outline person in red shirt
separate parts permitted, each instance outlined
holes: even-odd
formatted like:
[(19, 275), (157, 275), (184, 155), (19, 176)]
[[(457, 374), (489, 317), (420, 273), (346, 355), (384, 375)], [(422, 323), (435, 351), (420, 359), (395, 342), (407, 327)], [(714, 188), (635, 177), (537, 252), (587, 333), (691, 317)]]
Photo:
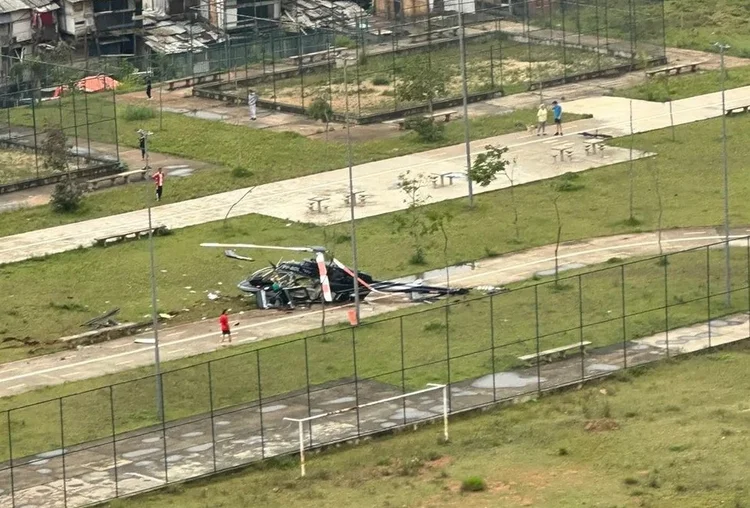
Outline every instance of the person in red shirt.
[(222, 334), (222, 344), (226, 339), (231, 344), (232, 340), (231, 339), (231, 332), (226, 308), (222, 313), (219, 319), (220, 326)]
[(165, 176), (162, 171), (162, 167), (158, 168), (156, 173), (152, 175), (152, 179), (155, 181), (156, 187), (156, 200), (159, 201), (161, 200), (163, 188), (164, 176)]

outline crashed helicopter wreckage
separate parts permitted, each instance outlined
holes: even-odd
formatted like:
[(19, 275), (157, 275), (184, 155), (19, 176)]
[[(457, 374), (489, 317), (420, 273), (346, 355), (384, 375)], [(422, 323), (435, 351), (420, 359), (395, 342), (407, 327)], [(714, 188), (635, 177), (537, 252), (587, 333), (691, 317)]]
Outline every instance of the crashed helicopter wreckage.
[[(233, 249), (281, 250), (313, 253), (316, 257), (300, 261), (283, 261), (255, 271), (236, 286), (244, 293), (255, 296), (259, 309), (270, 308), (269, 302), (274, 302), (277, 308), (287, 307), (292, 308), (296, 305), (310, 305), (314, 303), (330, 302), (345, 303), (354, 300), (355, 272), (336, 259), (325, 260), (325, 247), (286, 247), (249, 244), (235, 244), (201, 243), (202, 247), (227, 249), (224, 253), (227, 258), (253, 262), (253, 258), (239, 255)], [(357, 272), (357, 289), (360, 299), (365, 299), (370, 293), (399, 293), (440, 296), (468, 294), (469, 290), (464, 288), (453, 288), (423, 285), (418, 281), (407, 283), (392, 281), (376, 281), (369, 274)]]

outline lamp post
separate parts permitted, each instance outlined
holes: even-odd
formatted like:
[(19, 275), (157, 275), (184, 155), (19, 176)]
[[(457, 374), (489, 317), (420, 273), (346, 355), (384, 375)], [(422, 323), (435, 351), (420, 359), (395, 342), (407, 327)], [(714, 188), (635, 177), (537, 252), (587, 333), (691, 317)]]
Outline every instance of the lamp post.
[[(153, 237), (152, 216), (151, 197), (147, 198), (147, 205), (149, 236), (150, 276), (150, 282), (152, 313), (152, 322), (154, 337), (154, 349), (156, 388), (156, 392), (157, 414), (160, 421), (164, 422), (164, 413), (163, 390), (161, 374), (158, 328), (157, 293), (155, 275), (155, 257)], [(150, 169), (149, 163), (148, 140), (153, 133), (139, 128), (138, 133), (145, 138), (145, 149), (146, 165), (144, 169)]]
[(459, 3), (458, 19), (459, 23), (459, 39), (460, 61), (462, 81), (463, 108), (465, 147), (467, 174), (469, 206), (473, 208), (473, 187), (470, 175), (471, 165), (471, 159), (470, 138), (468, 112), (468, 95), (466, 71), (465, 54), (464, 28), (463, 21), (462, 3)]
[(352, 150), (352, 146), (350, 132), (349, 109), (348, 88), (347, 67), (348, 59), (344, 57), (345, 118), (347, 133), (348, 163), (348, 168), (350, 197), (350, 215), (351, 233), (353, 268), (354, 274), (353, 283), (356, 323), (357, 327), (360, 322), (360, 307), (359, 288), (358, 273), (357, 252), (356, 233), (355, 214), (354, 210), (355, 202), (353, 183)]
[(727, 136), (726, 122), (725, 81), (724, 51), (731, 47), (726, 44), (717, 43), (713, 45), (718, 48), (720, 52), (721, 91), (722, 113), (722, 129), (723, 163), (724, 195), (724, 215), (725, 237), (726, 303), (728, 307), (731, 306), (731, 272), (730, 251), (729, 196)]

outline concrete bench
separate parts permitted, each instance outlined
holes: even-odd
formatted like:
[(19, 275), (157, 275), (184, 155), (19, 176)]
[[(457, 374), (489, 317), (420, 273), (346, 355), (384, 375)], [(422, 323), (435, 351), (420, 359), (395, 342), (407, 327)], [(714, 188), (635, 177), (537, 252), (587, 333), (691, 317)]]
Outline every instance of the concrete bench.
[(645, 70), (646, 77), (651, 77), (655, 75), (663, 73), (667, 75), (673, 74), (681, 74), (682, 71), (687, 69), (691, 72), (695, 72), (701, 64), (706, 63), (702, 61), (700, 62), (695, 62), (675, 65), (656, 69)]
[(332, 59), (339, 57), (343, 51), (348, 48), (338, 47), (336, 48), (332, 47), (328, 50), (315, 52), (292, 56), (288, 58), (293, 64), (305, 64)]
[(458, 34), (459, 27), (458, 26), (454, 27), (451, 27), (434, 30), (426, 32), (411, 34), (408, 36), (410, 41), (415, 43), (418, 42), (423, 42), (449, 36), (456, 37)]
[(145, 176), (147, 171), (146, 169), (139, 169), (119, 173), (89, 180), (88, 179), (87, 184), (90, 190), (95, 190), (100, 182), (109, 181), (111, 185), (114, 185), (118, 179), (122, 178), (124, 183), (128, 183), (131, 176), (140, 175), (141, 180), (145, 180)]
[[(449, 122), (452, 115), (457, 114), (457, 111), (453, 110), (447, 111), (435, 112), (431, 114), (425, 114), (423, 118), (430, 118), (434, 119), (444, 117), (445, 122)], [(399, 130), (404, 130), (405, 126), (406, 118), (399, 118), (401, 119), (389, 120), (382, 123), (389, 124), (396, 124), (399, 126)]]
[(57, 339), (57, 342), (62, 343), (65, 347), (72, 348), (79, 346), (87, 345), (116, 339), (136, 332), (142, 326), (136, 323), (124, 323), (114, 326), (93, 330), (78, 334)]
[(567, 352), (573, 350), (580, 349), (581, 353), (585, 356), (585, 347), (591, 345), (591, 341), (584, 341), (578, 343), (572, 344), (530, 354), (518, 357), (518, 359), (525, 362), (534, 361), (539, 361), (543, 359), (550, 363), (556, 357), (560, 359), (564, 358)]
[(725, 109), (725, 114), (726, 116), (730, 116), (735, 113), (743, 113), (747, 112), (750, 107), (750, 104), (749, 104), (741, 106), (737, 106)]
[[(117, 243), (130, 239), (139, 239), (149, 234), (149, 229), (147, 228), (137, 230), (114, 234), (107, 236), (103, 236), (95, 239), (95, 244), (98, 246), (106, 246), (110, 244)], [(153, 228), (153, 235), (156, 236), (168, 234), (169, 230), (165, 225), (158, 225)]]

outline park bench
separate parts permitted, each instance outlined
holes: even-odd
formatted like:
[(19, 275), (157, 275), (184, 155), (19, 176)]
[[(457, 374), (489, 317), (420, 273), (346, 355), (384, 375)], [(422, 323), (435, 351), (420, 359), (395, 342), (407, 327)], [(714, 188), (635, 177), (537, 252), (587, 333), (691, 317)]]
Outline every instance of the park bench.
[[(139, 239), (149, 234), (149, 228), (145, 228), (132, 231), (104, 236), (95, 239), (95, 245), (100, 246), (106, 246), (113, 243), (118, 243), (130, 239)], [(163, 225), (158, 225), (153, 228), (153, 235), (156, 236), (168, 234), (170, 229)]]
[(448, 36), (449, 35), (455, 37), (458, 35), (459, 26), (451, 27), (434, 30), (428, 32), (424, 32), (412, 34), (408, 36), (410, 41), (414, 43), (419, 42), (424, 42), (435, 39)]
[(725, 114), (726, 116), (730, 116), (735, 113), (743, 113), (747, 112), (750, 107), (750, 104), (746, 104), (746, 105), (730, 107), (725, 109)]
[(543, 359), (550, 363), (554, 358), (563, 359), (568, 351), (580, 349), (582, 355), (585, 355), (585, 347), (591, 345), (591, 341), (583, 341), (576, 343), (551, 349), (518, 357), (518, 359), (524, 362), (535, 361), (537, 362)]
[(681, 64), (674, 65), (655, 69), (650, 69), (645, 71), (645, 75), (649, 78), (655, 75), (663, 73), (670, 75), (674, 71), (675, 74), (680, 74), (683, 70), (687, 69), (691, 72), (695, 72), (699, 66), (706, 62), (700, 61), (701, 62), (696, 62)]
[(128, 183), (130, 176), (140, 175), (141, 180), (145, 180), (145, 176), (147, 171), (146, 169), (139, 169), (135, 170), (127, 171), (110, 175), (89, 180), (87, 182), (89, 190), (95, 190), (100, 182), (110, 181), (110, 185), (114, 185), (118, 179), (122, 178), (124, 183)]
[[(449, 122), (452, 115), (457, 114), (457, 111), (453, 110), (437, 112), (430, 114), (425, 114), (423, 118), (429, 118), (436, 119), (434, 118), (444, 117), (445, 122)], [(399, 130), (404, 130), (405, 126), (406, 118), (401, 118), (382, 122), (388, 124), (396, 124), (399, 126)]]
[(466, 176), (466, 175), (462, 173), (452, 172), (447, 172), (445, 173), (431, 173), (428, 177), (432, 184), (436, 188), (445, 186), (445, 179), (448, 179), (449, 185), (453, 185), (453, 180), (457, 178), (462, 178)]
[(589, 139), (584, 141), (584, 148), (586, 155), (595, 155), (599, 151), (603, 151), (604, 149), (603, 140), (599, 139)]
[(553, 145), (551, 147), (553, 162), (557, 162), (557, 157), (560, 156), (560, 162), (564, 162), (564, 157), (567, 156), (569, 161), (573, 160), (572, 159), (573, 153), (573, 143), (566, 143)]
[(347, 48), (341, 47), (331, 47), (329, 50), (307, 53), (300, 55), (295, 55), (288, 58), (293, 64), (306, 64), (336, 58)]

